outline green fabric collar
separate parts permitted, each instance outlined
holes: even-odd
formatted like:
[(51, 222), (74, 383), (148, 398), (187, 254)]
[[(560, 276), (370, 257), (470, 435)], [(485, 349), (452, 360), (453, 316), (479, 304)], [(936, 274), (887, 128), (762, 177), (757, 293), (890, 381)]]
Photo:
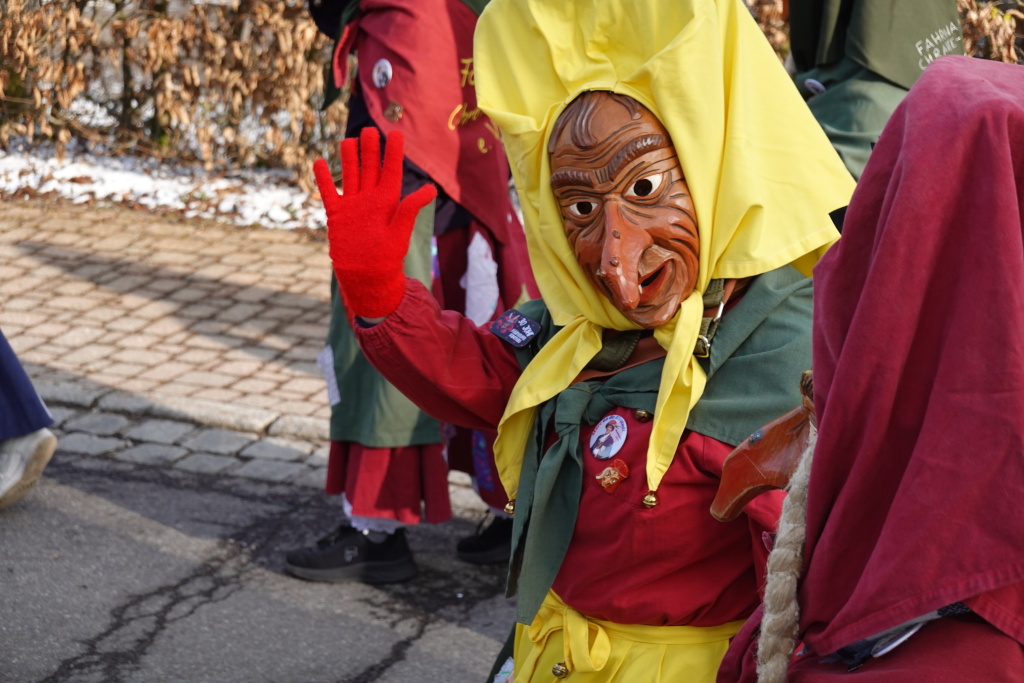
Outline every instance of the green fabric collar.
[[(593, 425), (616, 406), (654, 412), (664, 358), (626, 369), (606, 379), (575, 383), (540, 407), (524, 455), (514, 525), (507, 595), (517, 595), (517, 618), (520, 623), (530, 624), (559, 570), (575, 526), (582, 487), (583, 465), (579, 434), (584, 425)], [(802, 372), (810, 367), (811, 282), (789, 266), (755, 277), (736, 306), (723, 318), (708, 359), (701, 363), (709, 377), (704, 394), (691, 414), (686, 428), (731, 444), (738, 444), (752, 432), (800, 403), (799, 383)], [(557, 332), (541, 300), (535, 300), (517, 309), (542, 326), (531, 344), (515, 352), (524, 367), (542, 345)], [(555, 443), (545, 450), (554, 430)]]

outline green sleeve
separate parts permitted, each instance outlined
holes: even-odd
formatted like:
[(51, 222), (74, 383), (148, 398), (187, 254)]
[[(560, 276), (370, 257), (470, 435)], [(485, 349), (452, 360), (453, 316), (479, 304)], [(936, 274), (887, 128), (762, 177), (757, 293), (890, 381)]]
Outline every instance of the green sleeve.
[[(339, 402), (331, 407), (330, 438), (337, 441), (350, 441), (377, 448), (391, 448), (441, 442), (441, 427), (438, 421), (426, 415), (377, 372), (361, 352), (345, 311), (336, 284), (332, 278), (332, 307), (327, 342), (332, 352), (335, 376), (339, 392)], [(433, 230), (434, 207), (432, 203), (424, 208), (417, 217), (409, 250), (405, 260), (405, 273), (430, 287), (431, 241)]]

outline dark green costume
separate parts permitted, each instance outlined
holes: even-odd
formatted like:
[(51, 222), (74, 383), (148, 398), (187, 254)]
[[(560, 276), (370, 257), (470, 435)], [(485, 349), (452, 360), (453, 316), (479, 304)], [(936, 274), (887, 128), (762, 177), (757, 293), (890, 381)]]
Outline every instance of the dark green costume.
[(789, 9), (791, 54), (797, 73), (794, 80), (817, 119), (854, 177), (859, 178), (873, 146), (892, 112), (926, 66), (939, 56), (964, 53), (956, 0), (791, 0)]
[[(332, 441), (353, 442), (375, 448), (387, 448), (438, 443), (441, 437), (441, 424), (421, 411), (373, 368), (361, 352), (332, 277), (332, 314), (328, 334), (328, 344), (333, 354), (334, 371), (339, 389), (339, 402), (331, 406), (330, 437)], [(405, 262), (406, 275), (420, 281), (429, 288), (432, 282), (429, 268), (434, 216), (433, 207), (428, 205), (418, 216)]]

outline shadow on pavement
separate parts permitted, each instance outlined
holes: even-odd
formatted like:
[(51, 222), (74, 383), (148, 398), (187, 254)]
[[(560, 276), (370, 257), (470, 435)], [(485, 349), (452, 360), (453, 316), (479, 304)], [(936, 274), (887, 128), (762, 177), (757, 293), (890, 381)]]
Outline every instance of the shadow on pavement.
[[(188, 331), (268, 362), (285, 357), (297, 336), (308, 338), (312, 343), (322, 344), (330, 314), (330, 304), (317, 298), (254, 285), (244, 285), (123, 258), (117, 258), (64, 246), (26, 240), (16, 244), (18, 248), (44, 264), (56, 267), (81, 280), (92, 282), (108, 291), (137, 296), (167, 305), (168, 309), (162, 317), (177, 319)], [(318, 375), (311, 367), (307, 374)]]

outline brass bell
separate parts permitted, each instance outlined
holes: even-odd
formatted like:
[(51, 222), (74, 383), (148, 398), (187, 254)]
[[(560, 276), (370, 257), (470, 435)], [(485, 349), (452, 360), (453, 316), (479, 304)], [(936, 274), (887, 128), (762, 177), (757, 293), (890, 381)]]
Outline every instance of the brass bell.
[(659, 503), (658, 498), (654, 492), (649, 492), (643, 499), (643, 503), (645, 507), (650, 508), (654, 507)]
[(504, 507), (505, 513), (511, 516), (514, 516), (515, 510), (515, 500), (509, 500)]
[(638, 421), (643, 423), (651, 420), (653, 416), (650, 412), (643, 410), (637, 410), (634, 411), (634, 416)]
[(557, 678), (565, 678), (569, 675), (569, 670), (564, 662), (561, 662), (553, 665), (552, 670), (553, 675)]

